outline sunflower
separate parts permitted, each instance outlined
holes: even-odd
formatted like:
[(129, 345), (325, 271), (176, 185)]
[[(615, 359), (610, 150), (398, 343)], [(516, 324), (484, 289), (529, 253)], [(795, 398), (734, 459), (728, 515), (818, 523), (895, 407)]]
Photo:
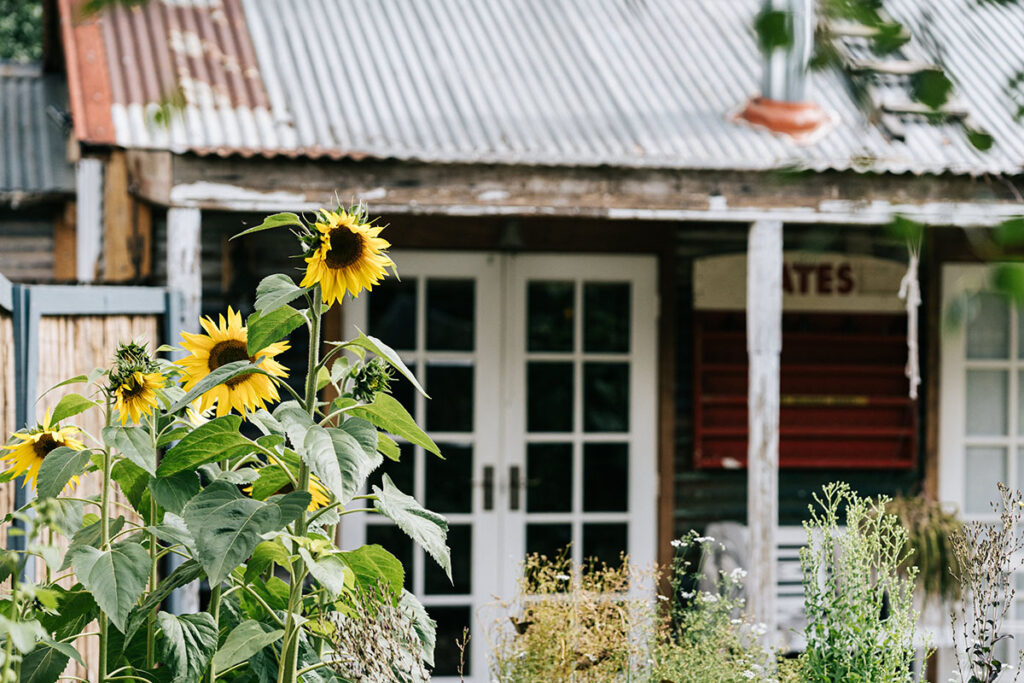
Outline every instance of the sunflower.
[[(50, 413), (47, 412), (41, 425), (32, 430), (14, 433), (11, 437), (21, 442), (1, 447), (9, 452), (0, 457), (0, 462), (9, 463), (8, 471), (15, 477), (24, 474), (27, 484), (35, 485), (35, 480), (41, 464), (47, 455), (58, 447), (64, 446), (77, 450), (83, 450), (85, 447), (81, 440), (74, 436), (79, 430), (72, 426), (61, 427), (50, 424)], [(71, 479), (73, 485), (78, 484), (78, 476)]]
[(320, 220), (314, 224), (320, 235), (320, 244), (306, 260), (308, 265), (301, 286), (306, 287), (319, 283), (322, 289), (324, 301), (329, 305), (343, 298), (347, 289), (354, 298), (364, 289), (369, 290), (386, 276), (389, 265), (394, 270), (395, 263), (382, 251), (390, 247), (390, 243), (378, 236), (385, 226), (375, 226), (362, 220), (362, 213), (339, 210), (335, 212), (320, 210)]
[(120, 383), (115, 390), (116, 402), (116, 407), (120, 414), (120, 421), (123, 426), (130, 416), (133, 423), (139, 424), (142, 416), (149, 415), (158, 404), (156, 390), (162, 388), (165, 383), (164, 377), (159, 373), (144, 373), (139, 370), (131, 374)]
[(273, 343), (250, 357), (247, 350), (247, 329), (242, 323), (241, 315), (229, 307), (227, 319), (221, 315), (217, 324), (209, 317), (199, 320), (206, 334), (194, 334), (182, 332), (183, 342), (181, 346), (192, 354), (175, 362), (183, 368), (186, 377), (184, 387), (186, 393), (211, 372), (224, 365), (235, 361), (244, 360), (259, 364), (260, 369), (272, 376), (255, 373), (239, 375), (205, 392), (200, 398), (199, 412), (204, 413), (216, 404), (216, 416), (220, 417), (228, 414), (232, 408), (241, 413), (265, 408), (268, 401), (275, 402), (280, 398), (276, 387), (277, 379), (287, 377), (288, 370), (273, 358), (290, 347), (287, 342)]

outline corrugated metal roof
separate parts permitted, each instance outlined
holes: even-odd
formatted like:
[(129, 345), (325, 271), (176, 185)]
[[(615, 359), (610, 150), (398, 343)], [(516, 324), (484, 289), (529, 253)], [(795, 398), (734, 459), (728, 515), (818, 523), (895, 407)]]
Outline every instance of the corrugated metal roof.
[(74, 171), (66, 156), (66, 134), (62, 117), (67, 111), (67, 93), (63, 78), (52, 75), (42, 76), (38, 68), (30, 66), (0, 65), (0, 193), (18, 193), (31, 194), (72, 192), (74, 188)]
[[(220, 153), (391, 158), (437, 162), (758, 170), (794, 166), (815, 169), (928, 173), (1019, 173), (1024, 165), (1024, 133), (1003, 90), (1009, 76), (1024, 63), (1024, 8), (1015, 3), (970, 3), (963, 0), (888, 0), (889, 11), (906, 21), (915, 38), (923, 36), (960, 86), (960, 96), (977, 122), (998, 140), (987, 154), (973, 149), (959, 124), (908, 121), (905, 142), (890, 142), (856, 105), (845, 76), (833, 70), (810, 74), (810, 96), (835, 114), (836, 126), (812, 144), (803, 144), (734, 122), (733, 115), (758, 88), (762, 62), (751, 27), (761, 0), (219, 0), (159, 0), (142, 9), (115, 8), (100, 21), (111, 81), (116, 145)], [(154, 124), (154, 113), (178, 91), (186, 105), (168, 127)]]

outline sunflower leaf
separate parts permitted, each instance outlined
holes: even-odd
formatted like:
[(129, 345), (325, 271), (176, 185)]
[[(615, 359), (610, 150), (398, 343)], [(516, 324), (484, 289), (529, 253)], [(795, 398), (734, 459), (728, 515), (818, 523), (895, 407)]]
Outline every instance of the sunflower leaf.
[(294, 330), (302, 325), (306, 320), (304, 315), (289, 305), (285, 304), (272, 311), (251, 314), (247, 320), (247, 351), (251, 356), (268, 346), (285, 338)]
[(78, 394), (68, 394), (61, 399), (53, 410), (51, 416), (51, 424), (55, 425), (65, 419), (81, 413), (90, 408), (98, 406), (97, 403)]
[(341, 560), (354, 572), (356, 584), (363, 588), (371, 589), (383, 580), (397, 596), (401, 594), (404, 581), (404, 570), (400, 561), (392, 554), (381, 546), (376, 544), (363, 546), (353, 551), (340, 553)]
[(289, 212), (283, 212), (266, 217), (263, 222), (259, 225), (236, 234), (230, 238), (232, 240), (241, 236), (261, 231), (283, 227), (292, 226), (302, 226), (301, 220), (297, 214)]
[(202, 576), (202, 568), (195, 559), (189, 559), (175, 569), (157, 585), (155, 590), (147, 594), (145, 600), (133, 610), (127, 622), (127, 626), (124, 632), (126, 640), (131, 640), (135, 633), (146, 621), (152, 610), (163, 602), (173, 591), (197, 580)]
[(190, 404), (197, 398), (211, 389), (238, 376), (255, 373), (269, 375), (259, 367), (258, 363), (251, 363), (246, 360), (240, 360), (227, 363), (206, 375), (187, 392), (166, 410), (170, 413), (176, 413)]
[(128, 614), (145, 589), (150, 567), (150, 556), (139, 543), (128, 542), (115, 544), (105, 551), (89, 546), (81, 546), (73, 549), (72, 565), (78, 578), (118, 629), (123, 631)]
[(185, 470), (166, 477), (149, 478), (148, 483), (150, 493), (159, 505), (166, 510), (179, 515), (188, 501), (200, 492), (200, 484), (197, 474), (193, 471)]
[(241, 494), (235, 485), (218, 481), (208, 486), (185, 506), (182, 515), (188, 528), (196, 542), (198, 557), (209, 578), (211, 585), (219, 584), (237, 567), (243, 563), (262, 540), (262, 534), (281, 528), (281, 508), (276, 505), (254, 500)]
[(49, 498), (58, 496), (72, 478), (82, 474), (90, 459), (90, 450), (77, 450), (62, 446), (53, 450), (45, 457), (40, 465), (37, 477), (37, 497), (42, 498)]
[[(341, 428), (330, 428), (326, 430), (330, 434), (341, 477), (341, 488), (331, 490), (344, 506), (362, 490), (370, 474), (382, 464), (383, 459), (374, 448), (368, 449), (365, 440), (355, 428), (347, 429), (343, 427), (353, 420), (349, 419)], [(357, 422), (369, 425), (364, 420), (357, 420)], [(370, 424), (369, 429), (376, 431)]]
[(317, 476), (327, 489), (339, 498), (343, 503), (348, 501), (344, 496), (345, 490), (345, 484), (331, 434), (324, 428), (317, 425), (312, 425), (307, 428), (300, 451), (303, 459), (309, 467), (311, 472)]
[(186, 683), (198, 681), (205, 670), (218, 645), (218, 626), (212, 615), (206, 612), (176, 616), (160, 610), (156, 616), (161, 632), (161, 639), (157, 642), (160, 662), (169, 664), (174, 673), (172, 683)]
[(348, 411), (351, 416), (364, 418), (378, 427), (397, 436), (404, 438), (436, 455), (441, 456), (440, 450), (433, 441), (415, 422), (408, 412), (396, 399), (385, 393), (376, 393), (373, 403), (353, 407)]
[(275, 642), (285, 634), (281, 628), (267, 632), (259, 622), (252, 620), (242, 622), (229, 633), (224, 643), (213, 657), (213, 664), (217, 671), (222, 671), (248, 660), (265, 647)]
[(44, 638), (37, 644), (36, 648), (26, 655), (22, 660), (18, 679), (19, 683), (51, 683), (56, 682), (73, 656), (80, 664), (84, 664), (80, 655), (75, 648), (68, 643), (59, 642)]
[(277, 564), (291, 573), (291, 557), (289, 553), (279, 541), (275, 540), (263, 541), (256, 546), (251, 557), (247, 563), (244, 575), (244, 582), (250, 583), (273, 564)]
[(293, 280), (285, 274), (277, 273), (264, 278), (257, 287), (256, 293), (255, 310), (261, 314), (265, 315), (276, 310), (282, 306), (288, 304), (308, 290), (295, 284)]
[(413, 374), (401, 359), (397, 353), (382, 341), (372, 336), (366, 335), (360, 330), (358, 337), (343, 344), (342, 346), (362, 348), (375, 354), (391, 365), (410, 381), (415, 388), (425, 397), (430, 398), (426, 393)]
[(298, 553), (302, 557), (311, 576), (333, 597), (339, 596), (345, 589), (346, 585), (351, 586), (354, 580), (352, 570), (346, 567), (339, 554), (326, 554), (316, 558), (305, 548), (300, 547)]
[(148, 504), (143, 505), (150, 477), (148, 473), (128, 459), (121, 459), (112, 466), (112, 478), (120, 487), (134, 509), (144, 516), (149, 514)]
[(373, 492), (377, 498), (373, 505), (377, 510), (395, 522), (397, 526), (426, 551), (438, 563), (451, 581), (450, 551), (447, 545), (448, 522), (443, 516), (425, 509), (412, 497), (401, 492), (393, 483), (388, 475), (384, 474), (382, 478), (382, 487), (373, 486)]
[(436, 622), (430, 618), (421, 602), (410, 592), (403, 589), (399, 607), (411, 622), (423, 647), (422, 657), (424, 662), (430, 667), (434, 667), (434, 654), (436, 643)]
[(227, 415), (212, 420), (194, 429), (165, 454), (155, 472), (155, 476), (164, 477), (188, 470), (194, 470), (201, 465), (216, 461), (227, 460), (254, 450), (255, 446), (251, 441), (239, 433), (241, 417), (236, 415)]
[(399, 446), (391, 437), (381, 431), (378, 435), (378, 452), (394, 462), (399, 462), (401, 453)]
[(157, 470), (157, 453), (150, 434), (140, 427), (125, 427), (116, 425), (103, 428), (102, 437), (105, 444), (109, 447), (117, 450), (124, 456), (151, 475), (155, 475)]

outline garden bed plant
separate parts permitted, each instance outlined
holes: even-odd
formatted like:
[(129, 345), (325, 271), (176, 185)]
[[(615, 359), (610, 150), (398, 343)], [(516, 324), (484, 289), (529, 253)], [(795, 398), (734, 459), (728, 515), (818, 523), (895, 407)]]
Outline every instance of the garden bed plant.
[[(343, 551), (336, 544), (338, 525), (347, 514), (383, 514), (392, 520), (450, 574), (446, 519), (428, 511), (384, 476), (381, 486), (365, 491), (366, 479), (386, 459), (399, 459), (398, 437), (439, 455), (437, 447), (389, 392), (389, 379), (397, 372), (423, 392), (410, 370), (383, 341), (361, 333), (349, 341), (322, 340), (323, 316), (334, 305), (375, 285), (393, 268), (380, 230), (358, 206), (319, 211), (308, 220), (295, 214), (277, 214), (237, 236), (264, 230), (291, 229), (305, 273), (299, 285), (284, 272), (264, 278), (256, 290), (255, 311), (245, 321), (237, 310), (201, 320), (200, 333), (183, 333), (178, 360), (160, 359), (143, 344), (128, 340), (116, 350), (111, 366), (62, 382), (82, 387), (48, 408), (43, 423), (14, 433), (3, 449), (7, 482), (19, 476), (35, 493), (32, 503), (10, 515), (25, 549), (0, 553), (0, 571), (6, 581), (0, 608), (0, 682), (52, 683), (96, 643), (90, 681), (116, 681), (292, 683), (296, 681), (421, 681), (429, 678), (436, 629), (423, 607), (404, 587), (402, 563), (377, 544)], [(211, 594), (205, 610), (174, 615), (163, 608), (171, 592), (199, 581), (207, 581)], [(305, 368), (286, 368), (277, 358), (299, 334), (309, 350)], [(76, 496), (76, 482), (93, 471), (102, 479), (100, 495)], [(88, 411), (100, 411), (105, 427), (90, 435), (73, 424)], [(158, 570), (169, 555), (180, 559), (166, 576)], [(51, 542), (55, 534), (68, 540), (60, 548)], [(295, 390), (284, 379), (298, 373)], [(122, 491), (127, 503), (116, 502), (115, 489)]]

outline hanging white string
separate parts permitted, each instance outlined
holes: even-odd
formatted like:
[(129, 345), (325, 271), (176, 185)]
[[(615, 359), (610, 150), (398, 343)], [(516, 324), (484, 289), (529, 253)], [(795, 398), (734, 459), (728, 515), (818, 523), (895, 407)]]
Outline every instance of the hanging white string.
[(921, 383), (918, 338), (918, 311), (921, 301), (919, 275), (920, 240), (907, 240), (907, 246), (909, 258), (907, 271), (901, 281), (898, 296), (906, 302), (907, 320), (907, 347), (908, 353), (905, 373), (909, 380), (909, 395), (911, 399), (918, 399), (918, 388)]

